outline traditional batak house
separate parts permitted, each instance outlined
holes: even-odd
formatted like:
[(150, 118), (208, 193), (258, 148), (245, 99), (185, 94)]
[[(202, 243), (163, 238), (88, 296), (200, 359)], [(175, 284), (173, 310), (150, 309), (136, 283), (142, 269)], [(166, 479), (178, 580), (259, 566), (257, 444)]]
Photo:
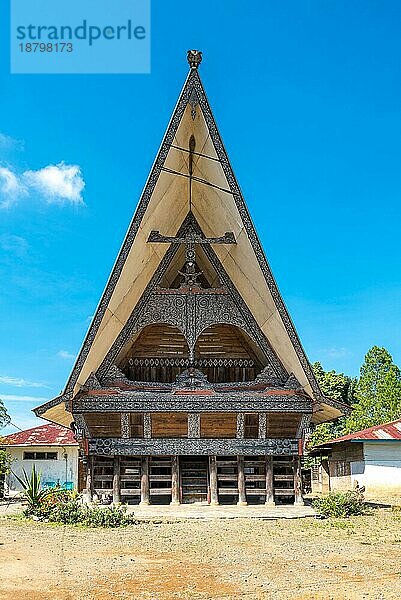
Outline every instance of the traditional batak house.
[(54, 422), (73, 427), (80, 441), (86, 472), (87, 496), (110, 494), (115, 501), (174, 504), (201, 501), (212, 503), (302, 503), (301, 466), (304, 433), (310, 425), (341, 416), (344, 406), (323, 397), (275, 282), (232, 169), (198, 73), (202, 52), (188, 51), (190, 69), (137, 208), (97, 310), (63, 394), (34, 410), (37, 415)]

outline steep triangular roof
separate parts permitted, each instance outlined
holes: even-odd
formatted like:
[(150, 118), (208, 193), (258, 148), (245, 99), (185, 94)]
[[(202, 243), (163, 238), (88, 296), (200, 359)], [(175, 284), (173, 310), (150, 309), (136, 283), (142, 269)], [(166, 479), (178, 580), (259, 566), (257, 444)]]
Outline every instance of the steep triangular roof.
[[(303, 389), (316, 401), (315, 421), (319, 422), (337, 417), (342, 413), (342, 408), (323, 398), (297, 334), (274, 279), (231, 166), (208, 101), (196, 66), (191, 66), (160, 148), (102, 297), (62, 396), (58, 397), (35, 410), (36, 415), (67, 426), (73, 419), (68, 410), (68, 401), (79, 391), (91, 374), (99, 369), (113, 344), (123, 330), (168, 250), (168, 244), (148, 244), (147, 240), (152, 230), (162, 230), (164, 235), (175, 236), (188, 216), (189, 210), (206, 237), (222, 236), (227, 231), (233, 232), (237, 243), (233, 245), (217, 245), (213, 247), (215, 255), (250, 311), (287, 374), (293, 373)], [(188, 206), (188, 141), (192, 135), (196, 141), (194, 156), (191, 207)]]

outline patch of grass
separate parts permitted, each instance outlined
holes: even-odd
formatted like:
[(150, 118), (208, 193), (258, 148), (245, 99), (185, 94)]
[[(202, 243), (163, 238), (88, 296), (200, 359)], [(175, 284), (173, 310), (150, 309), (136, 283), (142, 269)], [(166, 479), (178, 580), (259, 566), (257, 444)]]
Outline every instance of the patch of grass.
[(343, 519), (331, 519), (328, 524), (328, 526), (332, 528), (345, 530), (352, 531), (353, 533), (354, 528), (354, 524), (351, 522), (347, 520)]
[(0, 521), (2, 520), (17, 521), (21, 521), (25, 522), (30, 520), (26, 518), (24, 514), (20, 513), (16, 513), (14, 514), (3, 515), (0, 517)]

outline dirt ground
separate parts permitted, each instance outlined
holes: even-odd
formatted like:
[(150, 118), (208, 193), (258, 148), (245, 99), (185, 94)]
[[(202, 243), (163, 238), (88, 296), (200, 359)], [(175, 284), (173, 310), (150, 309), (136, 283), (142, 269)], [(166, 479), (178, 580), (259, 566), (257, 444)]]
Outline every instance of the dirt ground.
[(127, 528), (113, 530), (91, 529), (27, 522), (20, 519), (0, 519), (0, 599), (15, 600), (117, 600), (130, 599), (151, 600), (202, 599), (229, 600), (237, 599), (356, 600), (389, 600), (401, 598), (401, 517), (388, 510), (379, 509), (369, 516), (320, 521), (309, 518), (292, 520), (226, 519), (144, 522)]

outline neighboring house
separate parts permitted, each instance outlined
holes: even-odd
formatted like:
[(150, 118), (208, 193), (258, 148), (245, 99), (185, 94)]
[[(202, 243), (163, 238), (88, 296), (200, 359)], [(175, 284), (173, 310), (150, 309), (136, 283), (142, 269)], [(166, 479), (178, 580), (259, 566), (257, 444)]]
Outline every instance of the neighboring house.
[(323, 460), (321, 467), (312, 469), (312, 492), (318, 492), (341, 489), (353, 489), (357, 483), (360, 487), (365, 486), (367, 496), (385, 496), (401, 494), (401, 419), (389, 423), (374, 426), (367, 429), (340, 437), (315, 447), (312, 451), (313, 455), (327, 456), (329, 460)]
[(14, 475), (22, 476), (24, 470), (30, 474), (34, 465), (41, 474), (41, 479), (43, 487), (53, 487), (57, 485), (65, 486), (69, 489), (76, 489), (78, 481), (78, 445), (71, 430), (55, 424), (47, 424), (9, 435), (1, 439), (0, 446), (10, 453), (12, 462), (11, 467), (12, 472), (5, 478), (5, 494), (14, 495), (21, 491), (21, 486)]

